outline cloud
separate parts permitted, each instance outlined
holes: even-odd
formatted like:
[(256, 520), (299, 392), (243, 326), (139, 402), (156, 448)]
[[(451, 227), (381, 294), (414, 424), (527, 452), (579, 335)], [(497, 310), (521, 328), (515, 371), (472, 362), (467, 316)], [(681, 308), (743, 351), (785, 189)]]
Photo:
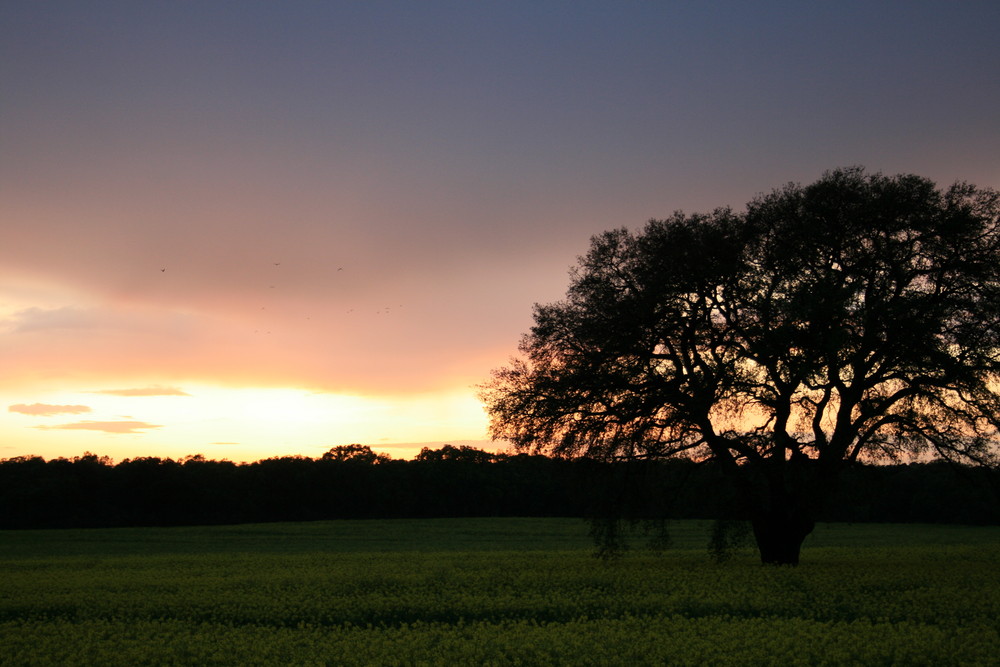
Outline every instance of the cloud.
[(150, 429), (161, 428), (162, 426), (139, 421), (83, 421), (71, 423), (49, 426), (36, 426), (35, 428), (46, 430), (92, 430), (118, 434), (132, 434), (139, 433), (145, 429)]
[(9, 321), (13, 324), (13, 333), (22, 333), (58, 329), (82, 329), (95, 328), (101, 326), (101, 320), (94, 310), (68, 306), (50, 309), (34, 307), (18, 311)]
[(104, 390), (99, 390), (92, 393), (121, 396), (136, 397), (161, 396), (192, 396), (177, 387), (173, 387), (151, 386), (153, 387)]
[(0, 325), (11, 334), (36, 334), (43, 333), (49, 336), (107, 335), (115, 332), (127, 334), (143, 334), (148, 335), (157, 331), (159, 327), (169, 326), (170, 322), (151, 316), (147, 309), (106, 306), (94, 307), (63, 306), (54, 308), (38, 307), (31, 307), (17, 311), (0, 321)]
[(17, 404), (9, 406), (8, 411), (22, 414), (38, 416), (49, 416), (61, 414), (78, 414), (91, 412), (91, 408), (83, 405), (54, 405), (48, 404), (36, 403), (31, 405), (23, 404)]

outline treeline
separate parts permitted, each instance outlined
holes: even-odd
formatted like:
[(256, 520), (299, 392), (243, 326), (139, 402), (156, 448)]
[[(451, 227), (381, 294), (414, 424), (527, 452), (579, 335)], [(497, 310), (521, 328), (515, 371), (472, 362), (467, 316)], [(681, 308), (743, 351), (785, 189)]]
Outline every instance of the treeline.
[[(145, 457), (115, 462), (92, 454), (71, 458), (17, 457), (0, 461), (0, 529), (186, 525), (335, 519), (500, 516), (597, 516), (611, 506), (632, 516), (711, 519), (730, 518), (733, 504), (727, 481), (715, 466), (682, 460), (639, 464), (613, 464), (522, 454), (495, 454), (468, 447), (425, 448), (412, 460), (393, 460), (362, 445), (337, 446), (319, 458), (283, 457), (242, 464), (190, 456), (179, 460)], [(1000, 525), (998, 471), (956, 467), (941, 462), (890, 466), (857, 466), (849, 471), (820, 518), (827, 521), (866, 522), (934, 522)]]

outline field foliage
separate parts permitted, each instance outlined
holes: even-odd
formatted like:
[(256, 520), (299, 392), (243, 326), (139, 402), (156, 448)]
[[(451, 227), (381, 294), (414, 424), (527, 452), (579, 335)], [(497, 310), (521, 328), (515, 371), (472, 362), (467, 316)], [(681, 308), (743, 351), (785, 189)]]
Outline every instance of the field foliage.
[(996, 618), (1000, 618), (1000, 527), (821, 525), (806, 546), (799, 568), (761, 568), (751, 550), (739, 552), (726, 564), (714, 564), (706, 554), (706, 525), (696, 522), (676, 522), (672, 548), (657, 554), (637, 547), (611, 563), (595, 559), (584, 522), (559, 519), (477, 519), (471, 520), (357, 521), (188, 528), (0, 532), (0, 664), (564, 664), (995, 664), (1000, 647)]

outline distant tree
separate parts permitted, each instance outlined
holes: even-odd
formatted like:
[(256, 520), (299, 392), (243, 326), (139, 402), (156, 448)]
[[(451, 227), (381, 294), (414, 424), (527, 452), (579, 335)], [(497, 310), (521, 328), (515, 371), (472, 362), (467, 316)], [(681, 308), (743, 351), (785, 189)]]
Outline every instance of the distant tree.
[(435, 450), (425, 447), (415, 456), (414, 460), (422, 462), (432, 462), (445, 461), (471, 463), (490, 463), (496, 461), (499, 457), (498, 455), (468, 446), (464, 445), (457, 447), (446, 443), (439, 449)]
[(322, 455), (322, 460), (341, 462), (348, 462), (372, 465), (379, 463), (384, 463), (390, 461), (391, 457), (387, 455), (374, 452), (369, 446), (354, 443), (354, 444), (335, 446)]
[(797, 564), (801, 545), (840, 472), (855, 461), (905, 458), (910, 455), (996, 465), (1000, 400), (1000, 197), (995, 191), (960, 183), (942, 191), (927, 179), (912, 175), (886, 176), (851, 168), (829, 172), (808, 187), (792, 184), (751, 201), (744, 213), (727, 209), (650, 221), (643, 231), (613, 230), (597, 236), (573, 273), (566, 300), (534, 308), (534, 326), (519, 345), (523, 355), (497, 371), (482, 391), (494, 438), (510, 440), (520, 450), (619, 460), (683, 457), (715, 460), (731, 479), (764, 563)]

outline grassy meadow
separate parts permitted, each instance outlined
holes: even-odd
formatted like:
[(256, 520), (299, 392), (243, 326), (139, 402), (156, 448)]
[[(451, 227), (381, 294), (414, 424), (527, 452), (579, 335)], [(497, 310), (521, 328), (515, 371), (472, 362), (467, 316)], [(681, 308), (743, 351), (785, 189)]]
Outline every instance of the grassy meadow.
[(1000, 665), (1000, 527), (821, 524), (807, 542), (799, 568), (763, 568), (748, 548), (721, 565), (708, 559), (706, 523), (674, 522), (670, 549), (657, 553), (636, 547), (611, 563), (594, 558), (586, 524), (580, 520), (495, 518), (324, 522), (210, 527), (0, 531), (0, 665), (214, 664), (461, 665), (809, 664)]

